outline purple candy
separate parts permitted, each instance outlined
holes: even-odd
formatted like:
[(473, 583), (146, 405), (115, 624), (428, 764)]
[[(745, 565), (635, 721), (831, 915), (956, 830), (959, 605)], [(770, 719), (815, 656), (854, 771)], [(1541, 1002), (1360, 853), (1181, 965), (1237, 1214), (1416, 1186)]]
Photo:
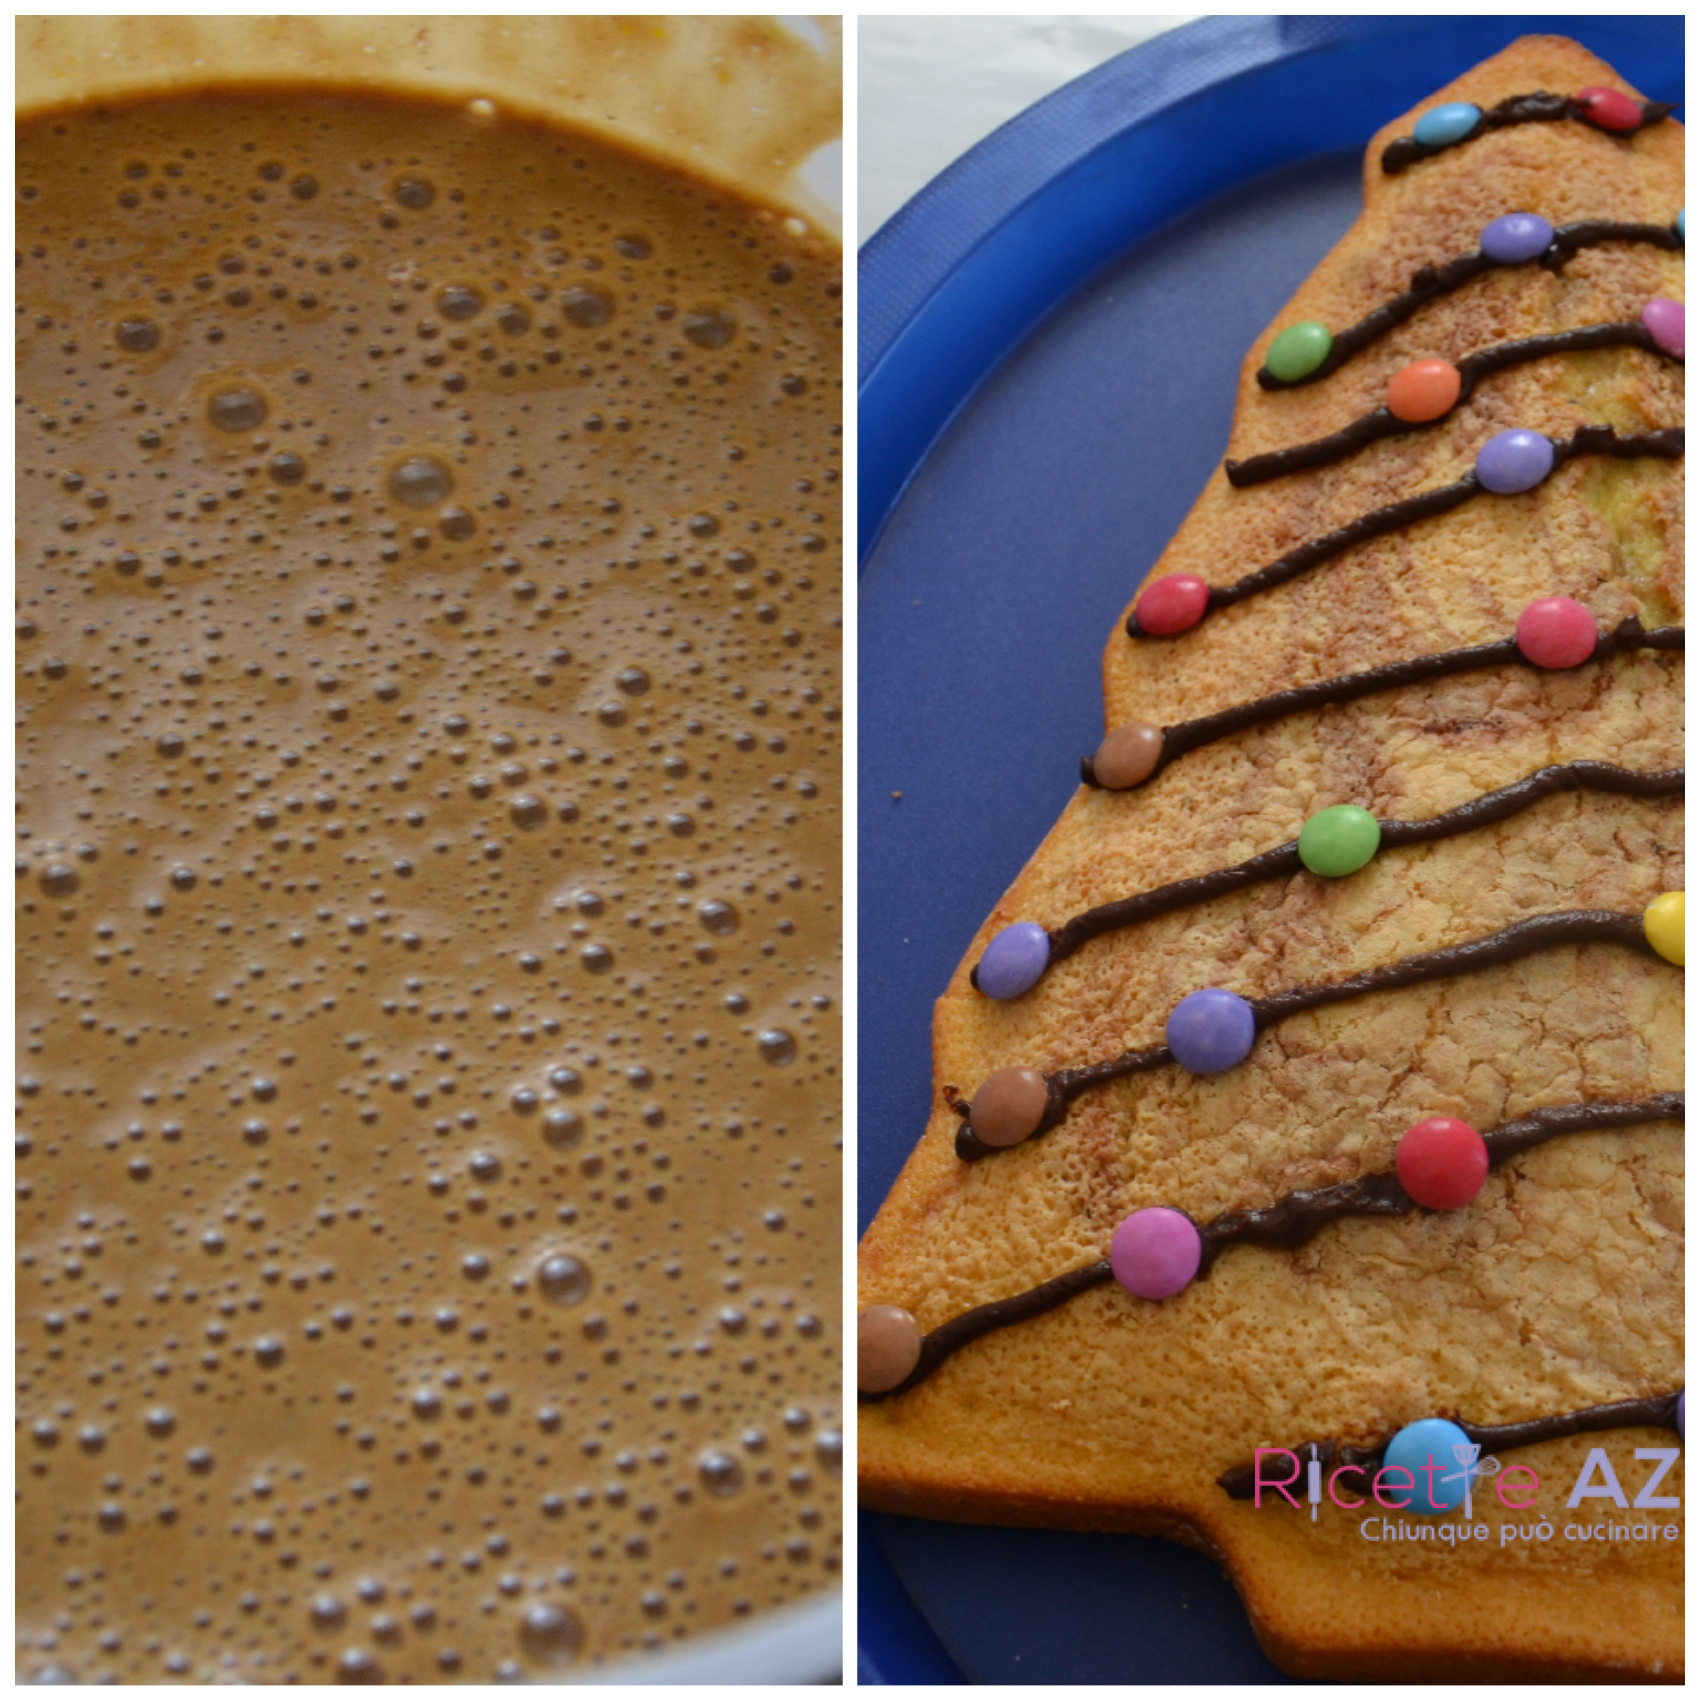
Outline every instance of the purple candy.
[(1236, 1066), (1248, 1056), (1256, 1039), (1256, 1018), (1248, 1001), (1224, 989), (1210, 988), (1191, 993), (1176, 1005), (1167, 1023), (1166, 1041), (1178, 1064), (1197, 1074), (1214, 1074)]
[(1661, 350), (1679, 360), (1685, 355), (1685, 309), (1683, 303), (1665, 297), (1655, 297), (1647, 302), (1642, 311), (1641, 317), (1643, 324)]
[(1491, 492), (1501, 494), (1521, 493), (1538, 485), (1552, 472), (1555, 456), (1553, 441), (1540, 433), (1524, 429), (1514, 429), (1496, 434), (1479, 451), (1475, 472), (1483, 487)]
[(976, 978), (978, 989), (987, 996), (1001, 1000), (1014, 999), (1029, 990), (1042, 976), (1049, 962), (1050, 942), (1045, 929), (1035, 923), (1019, 922), (1003, 928), (988, 945), (977, 967)]
[(1115, 1280), (1135, 1296), (1148, 1299), (1165, 1299), (1182, 1291), (1195, 1278), (1201, 1261), (1202, 1243), (1198, 1229), (1186, 1215), (1167, 1206), (1139, 1210), (1119, 1224), (1112, 1238), (1110, 1261)]
[(1536, 215), (1518, 212), (1504, 215), (1491, 223), (1483, 230), (1480, 241), (1481, 250), (1493, 261), (1506, 264), (1522, 263), (1536, 258), (1547, 250), (1554, 238), (1554, 230), (1549, 221)]

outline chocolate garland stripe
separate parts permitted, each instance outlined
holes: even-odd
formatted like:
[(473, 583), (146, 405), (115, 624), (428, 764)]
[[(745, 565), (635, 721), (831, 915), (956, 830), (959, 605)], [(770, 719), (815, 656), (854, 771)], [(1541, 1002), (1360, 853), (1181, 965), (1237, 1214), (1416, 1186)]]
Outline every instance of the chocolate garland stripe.
[[(1257, 1244), (1291, 1250), (1307, 1242), (1328, 1223), (1349, 1216), (1402, 1215), (1419, 1208), (1400, 1184), (1395, 1171), (1385, 1171), (1319, 1189), (1295, 1191), (1267, 1207), (1225, 1214), (1200, 1227), (1203, 1250), (1199, 1273), (1205, 1273), (1224, 1249), (1235, 1244)], [(1635, 1103), (1601, 1104), (1588, 1102), (1544, 1108), (1483, 1132), (1490, 1169), (1561, 1134), (1641, 1125), (1649, 1121), (1684, 1118), (1685, 1094), (1672, 1091)]]
[[(1210, 715), (1162, 728), (1162, 750), (1146, 784), (1177, 758), (1210, 743), (1251, 728), (1314, 709), (1356, 700), (1383, 691), (1503, 665), (1538, 667), (1521, 653), (1513, 636), (1488, 644), (1422, 656), (1285, 690)], [(1587, 664), (1604, 661), (1618, 653), (1642, 649), (1683, 650), (1686, 631), (1681, 627), (1644, 628), (1637, 616), (1631, 616), (1604, 633)], [(1081, 762), (1081, 782), (1093, 788), (1102, 788), (1092, 768), (1091, 756)]]
[[(1491, 1454), (1522, 1448), (1548, 1440), (1633, 1427), (1679, 1429), (1677, 1411), (1682, 1389), (1642, 1399), (1619, 1401), (1509, 1424), (1485, 1425), (1456, 1421), (1466, 1438)], [(1328, 1441), (1304, 1442), (1291, 1450), (1308, 1462), (1313, 1456), (1325, 1469), (1332, 1465), (1371, 1467), (1379, 1464), (1392, 1437), (1369, 1447), (1356, 1447)], [(1218, 1483), (1232, 1499), (1252, 1500), (1255, 1489), (1255, 1462), (1233, 1466), (1218, 1478)]]
[[(1296, 986), (1248, 1001), (1258, 1035), (1296, 1015), (1369, 994), (1400, 989), (1509, 964), (1545, 950), (1598, 943), (1636, 950), (1663, 962), (1647, 940), (1642, 912), (1578, 910), (1532, 916), (1483, 937), (1404, 958), (1339, 979)], [(1128, 1050), (1105, 1061), (1046, 1073), (1048, 1092), (1044, 1114), (1030, 1137), (1037, 1137), (1062, 1121), (1072, 1100), (1093, 1088), (1174, 1063), (1168, 1044)], [(956, 1153), (964, 1161), (975, 1161), (993, 1152), (974, 1134), (965, 1116), (956, 1138)]]
[[(1582, 790), (1651, 799), (1682, 795), (1684, 768), (1640, 771), (1593, 759), (1550, 766), (1429, 819), (1381, 821), (1378, 852), (1436, 841), (1509, 819), (1552, 794)], [(1093, 938), (1267, 881), (1295, 876), (1305, 871), (1295, 839), (1233, 866), (1175, 882), (1092, 908), (1049, 930), (1049, 966), (1065, 959)], [(978, 987), (977, 968), (970, 978)]]
[[(1289, 1249), (1304, 1244), (1326, 1225), (1349, 1215), (1395, 1216), (1424, 1210), (1407, 1196), (1390, 1170), (1325, 1188), (1293, 1192), (1262, 1209), (1227, 1213), (1199, 1226), (1205, 1252), (1197, 1278), (1204, 1279), (1219, 1254), (1233, 1244), (1261, 1244)], [(1050, 1279), (1023, 1293), (967, 1310), (923, 1337), (919, 1360), (908, 1378), (887, 1393), (859, 1395), (866, 1403), (906, 1392), (928, 1378), (954, 1353), (988, 1334), (1044, 1314), (1084, 1292), (1114, 1280), (1108, 1258)], [(1547, 1107), (1483, 1132), (1491, 1168), (1560, 1135), (1685, 1119), (1685, 1094), (1673, 1091), (1635, 1102), (1574, 1104)], [(1500, 1445), (1528, 1443), (1499, 1440)]]
[(1530, 261), (1495, 261), (1479, 249), (1439, 266), (1427, 265), (1416, 272), (1408, 289), (1377, 308), (1358, 323), (1334, 335), (1328, 357), (1302, 377), (1285, 381), (1272, 375), (1266, 365), (1257, 372), (1257, 383), (1266, 390), (1288, 389), (1317, 382), (1331, 375), (1358, 353), (1413, 316), (1423, 306), (1480, 275), (1503, 266), (1538, 265), (1559, 275), (1577, 250), (1616, 241), (1643, 242), (1668, 251), (1681, 251), (1685, 243), (1675, 226), (1605, 220), (1586, 220), (1558, 227), (1548, 248)]
[[(1474, 469), (1455, 482), (1373, 510), (1328, 533), (1301, 546), (1230, 585), (1210, 587), (1203, 615), (1235, 604), (1283, 584), (1355, 546), (1456, 508), (1486, 491)], [(1576, 457), (1601, 453), (1623, 459), (1646, 457), (1676, 459), (1684, 454), (1684, 428), (1672, 427), (1620, 437), (1610, 425), (1584, 425), (1570, 438), (1553, 440), (1553, 472)], [(1125, 628), (1131, 638), (1149, 637), (1138, 622), (1137, 608), (1126, 617)]]
[(1666, 354), (1641, 321), (1601, 324), (1514, 340), (1488, 348), (1455, 362), (1461, 381), (1459, 396), (1447, 412), (1425, 421), (1402, 421), (1385, 404), (1328, 436), (1312, 442), (1224, 463), (1226, 476), (1234, 488), (1245, 488), (1340, 460), (1383, 438), (1428, 429), (1443, 422), (1467, 402), (1480, 379), (1523, 363), (1560, 354), (1629, 346), (1684, 365), (1682, 358)]
[(1540, 91), (1509, 98), (1484, 111), (1472, 129), (1450, 141), (1434, 144), (1420, 143), (1414, 136), (1400, 137), (1383, 149), (1381, 168), (1388, 176), (1401, 173), (1412, 165), (1475, 140), (1488, 131), (1527, 123), (1577, 120), (1607, 135), (1628, 136), (1665, 119), (1676, 109), (1672, 103), (1638, 101), (1643, 116), (1634, 129), (1616, 130), (1599, 124), (1584, 105), (1573, 98)]

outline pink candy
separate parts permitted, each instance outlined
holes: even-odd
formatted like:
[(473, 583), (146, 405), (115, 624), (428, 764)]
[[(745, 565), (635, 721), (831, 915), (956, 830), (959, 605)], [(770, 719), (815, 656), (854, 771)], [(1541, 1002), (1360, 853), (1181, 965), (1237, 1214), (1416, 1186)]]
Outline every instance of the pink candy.
[(1683, 303), (1664, 297), (1655, 297), (1647, 302), (1641, 313), (1642, 323), (1662, 351), (1675, 358), (1685, 358), (1685, 309)]
[(1622, 133), (1630, 132), (1639, 127), (1644, 116), (1640, 104), (1622, 91), (1602, 86), (1591, 86), (1578, 91), (1576, 102), (1586, 109), (1590, 120), (1602, 129)]
[(1141, 631), (1154, 636), (1173, 635), (1198, 623), (1205, 613), (1210, 589), (1196, 574), (1170, 574), (1152, 582), (1139, 597), (1135, 606), (1135, 615)]
[(1165, 1206), (1139, 1210), (1119, 1224), (1112, 1239), (1110, 1261), (1115, 1280), (1135, 1296), (1155, 1300), (1171, 1297), (1185, 1289), (1196, 1276), (1202, 1259), (1202, 1239), (1196, 1226), (1184, 1213)]
[(1585, 606), (1571, 598), (1559, 596), (1539, 600), (1529, 605), (1518, 619), (1514, 636), (1518, 649), (1529, 662), (1541, 668), (1564, 669), (1579, 665), (1591, 658), (1598, 644), (1598, 630), (1594, 616)]

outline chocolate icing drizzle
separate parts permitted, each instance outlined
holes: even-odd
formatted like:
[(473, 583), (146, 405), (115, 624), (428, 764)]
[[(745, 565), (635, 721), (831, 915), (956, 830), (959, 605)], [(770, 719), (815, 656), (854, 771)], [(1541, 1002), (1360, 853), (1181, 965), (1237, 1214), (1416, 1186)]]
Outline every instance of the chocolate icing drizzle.
[[(1536, 666), (1521, 653), (1513, 636), (1487, 644), (1436, 653), (1284, 690), (1210, 715), (1164, 727), (1159, 761), (1143, 784), (1149, 784), (1170, 762), (1205, 745), (1256, 726), (1329, 705), (1348, 702), (1383, 691), (1503, 665)], [(1602, 631), (1596, 649), (1584, 665), (1605, 661), (1614, 655), (1642, 649), (1684, 650), (1685, 630), (1681, 627), (1644, 628), (1637, 616), (1630, 616), (1608, 631)], [(1091, 756), (1081, 759), (1081, 783), (1093, 788), (1102, 788), (1093, 770)]]
[[(1314, 540), (1304, 544), (1229, 585), (1209, 587), (1204, 616), (1285, 583), (1353, 547), (1416, 522), (1450, 512), (1486, 490), (1474, 469), (1453, 483), (1377, 508)], [(1554, 439), (1553, 472), (1578, 456), (1602, 454), (1624, 459), (1647, 457), (1674, 459), (1684, 454), (1684, 429), (1678, 426), (1619, 437), (1611, 425), (1590, 425), (1579, 428), (1570, 439)], [(1138, 623), (1137, 609), (1129, 614), (1124, 627), (1131, 638), (1151, 637)]]
[(1615, 241), (1647, 243), (1669, 251), (1681, 251), (1684, 245), (1676, 226), (1606, 220), (1584, 220), (1556, 228), (1552, 242), (1543, 253), (1528, 261), (1495, 261), (1478, 249), (1438, 266), (1430, 264), (1414, 273), (1410, 287), (1371, 312), (1357, 324), (1334, 334), (1329, 355), (1316, 369), (1297, 379), (1279, 380), (1263, 366), (1257, 373), (1258, 384), (1266, 390), (1288, 389), (1315, 383), (1331, 375), (1358, 353), (1413, 316), (1422, 306), (1487, 272), (1505, 266), (1538, 265), (1558, 275), (1578, 250)]
[[(1219, 1254), (1235, 1244), (1255, 1244), (1290, 1249), (1303, 1245), (1330, 1223), (1349, 1216), (1402, 1216), (1414, 1213), (1433, 1214), (1409, 1199), (1393, 1171), (1383, 1171), (1327, 1187), (1295, 1191), (1262, 1208), (1226, 1213), (1198, 1226), (1204, 1249), (1197, 1279), (1205, 1279)], [(861, 1394), (868, 1403), (906, 1392), (928, 1378), (955, 1352), (989, 1333), (1042, 1315), (1081, 1293), (1114, 1280), (1110, 1261), (1106, 1258), (1039, 1284), (1028, 1291), (967, 1310), (923, 1337), (919, 1360), (908, 1378), (887, 1394)], [(1632, 1102), (1585, 1102), (1541, 1108), (1481, 1133), (1493, 1168), (1557, 1136), (1685, 1119), (1685, 1094), (1669, 1092)], [(1546, 1433), (1515, 1441), (1502, 1438), (1510, 1430), (1493, 1430), (1495, 1447), (1528, 1444)], [(1511, 1427), (1517, 1431), (1539, 1429), (1544, 1420)]]
[(1451, 410), (1431, 420), (1414, 422), (1399, 419), (1384, 404), (1323, 439), (1225, 463), (1225, 474), (1234, 488), (1245, 488), (1340, 460), (1383, 438), (1428, 429), (1441, 423), (1468, 400), (1479, 380), (1519, 364), (1559, 354), (1629, 346), (1684, 365), (1682, 357), (1667, 354), (1641, 321), (1596, 324), (1574, 330), (1519, 338), (1480, 351), (1455, 363), (1461, 379), (1460, 393)]
[(1380, 163), (1385, 174), (1399, 174), (1412, 165), (1472, 141), (1491, 130), (1528, 123), (1578, 120), (1608, 135), (1629, 136), (1668, 117), (1675, 108), (1673, 104), (1641, 101), (1642, 121), (1632, 130), (1611, 130), (1595, 121), (1589, 108), (1573, 98), (1540, 91), (1509, 98), (1484, 111), (1474, 127), (1453, 141), (1440, 144), (1423, 144), (1412, 135), (1396, 139), (1384, 149)]
[[(1413, 955), (1338, 979), (1292, 987), (1248, 1001), (1254, 1017), (1254, 1032), (1261, 1033), (1296, 1015), (1377, 992), (1396, 990), (1502, 966), (1545, 950), (1599, 943), (1635, 950), (1663, 961), (1647, 940), (1642, 913), (1577, 909), (1528, 917), (1498, 931), (1437, 950)], [(1049, 1100), (1033, 1138), (1060, 1123), (1073, 1099), (1096, 1087), (1174, 1063), (1173, 1051), (1166, 1044), (1125, 1051), (1101, 1062), (1048, 1072)], [(965, 1118), (956, 1138), (957, 1157), (970, 1162), (992, 1154), (993, 1149), (977, 1139)]]
[[(1426, 820), (1382, 820), (1378, 852), (1432, 842), (1505, 821), (1554, 793), (1585, 790), (1650, 799), (1682, 795), (1684, 768), (1641, 771), (1591, 759), (1543, 767), (1524, 778)], [(1293, 877), (1305, 871), (1295, 839), (1233, 866), (1175, 882), (1092, 908), (1049, 930), (1049, 965), (1064, 960), (1093, 938), (1267, 881)]]
[[(1480, 1425), (1453, 1418), (1468, 1439), (1493, 1454), (1579, 1434), (1634, 1427), (1679, 1429), (1677, 1412), (1681, 1389), (1664, 1394), (1598, 1405), (1510, 1424)], [(1290, 1449), (1307, 1462), (1312, 1456), (1325, 1468), (1335, 1464), (1371, 1467), (1379, 1465), (1392, 1436), (1365, 1448), (1328, 1441), (1304, 1442)], [(1246, 1463), (1229, 1468), (1217, 1480), (1232, 1499), (1249, 1500), (1255, 1496), (1255, 1463)]]

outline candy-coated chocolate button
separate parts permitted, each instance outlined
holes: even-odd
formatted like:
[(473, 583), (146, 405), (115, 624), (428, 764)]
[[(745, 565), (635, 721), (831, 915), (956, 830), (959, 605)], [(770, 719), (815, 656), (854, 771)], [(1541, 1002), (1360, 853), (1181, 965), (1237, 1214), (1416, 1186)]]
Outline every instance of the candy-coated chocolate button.
[(1484, 488), (1496, 494), (1522, 493), (1537, 486), (1551, 473), (1556, 458), (1552, 440), (1540, 433), (1523, 428), (1497, 433), (1479, 451), (1475, 472)]
[(883, 1393), (901, 1385), (915, 1369), (921, 1353), (922, 1337), (919, 1326), (911, 1313), (896, 1305), (877, 1305), (862, 1311), (858, 1318), (857, 1341), (857, 1384), (860, 1392)]
[(1439, 1418), (1424, 1418), (1403, 1428), (1388, 1444), (1382, 1466), (1408, 1471), (1412, 1484), (1408, 1489), (1400, 1478), (1378, 1478), (1387, 1501), (1403, 1510), (1424, 1515), (1441, 1515), (1463, 1504), (1470, 1476), (1456, 1449), (1470, 1447), (1469, 1438), (1458, 1424)]
[(1639, 103), (1621, 91), (1601, 86), (1590, 86), (1579, 91), (1575, 98), (1578, 104), (1586, 109), (1588, 121), (1605, 130), (1616, 132), (1634, 131), (1642, 122), (1643, 114)]
[(1679, 209), (1675, 222), (1675, 229), (1680, 241), (1685, 242), (1685, 209)]
[(1685, 1443), (1685, 1390), (1679, 1394), (1677, 1409), (1677, 1425), (1680, 1439)]
[(1109, 790), (1125, 790), (1141, 785), (1156, 769), (1162, 756), (1163, 736), (1160, 728), (1145, 722), (1131, 722), (1110, 732), (1100, 745), (1092, 760), (1093, 773), (1100, 785)]
[(1551, 223), (1538, 215), (1515, 211), (1502, 216), (1485, 227), (1480, 238), (1482, 252), (1495, 262), (1507, 264), (1523, 263), (1538, 257), (1552, 244), (1554, 233)]
[(1045, 1075), (1031, 1068), (1009, 1067), (995, 1071), (981, 1085), (970, 1104), (969, 1123), (972, 1132), (987, 1146), (1001, 1149), (1017, 1145), (1036, 1131), (1044, 1117), (1050, 1092)]
[(1230, 991), (1209, 987), (1186, 996), (1174, 1007), (1166, 1027), (1166, 1041), (1177, 1062), (1194, 1073), (1213, 1074), (1235, 1067), (1249, 1055), (1256, 1038), (1255, 1014), (1248, 1002)]
[(1316, 874), (1328, 877), (1342, 877), (1358, 871), (1374, 857), (1380, 847), (1381, 825), (1367, 810), (1355, 805), (1342, 804), (1326, 808), (1307, 820), (1298, 837), (1298, 853), (1305, 867)]
[(1685, 961), (1684, 892), (1668, 892), (1656, 898), (1644, 912), (1644, 930), (1649, 943), (1660, 956), (1680, 967)]
[(1018, 997), (1032, 987), (1042, 976), (1049, 962), (1050, 942), (1045, 929), (1033, 922), (1018, 922), (1004, 928), (990, 941), (977, 967), (976, 979), (980, 992), (992, 998), (1002, 1000)]
[(1396, 1168), (1399, 1183), (1414, 1201), (1432, 1210), (1454, 1210), (1468, 1204), (1479, 1194), (1489, 1169), (1489, 1151), (1481, 1135), (1471, 1125), (1452, 1117), (1434, 1117), (1414, 1125), (1402, 1139), (1397, 1153)]
[(1332, 348), (1332, 336), (1327, 327), (1318, 321), (1310, 320), (1297, 323), (1281, 331), (1269, 348), (1264, 364), (1271, 375), (1282, 382), (1292, 382), (1303, 378), (1315, 371), (1327, 360)]
[(1141, 630), (1151, 635), (1171, 635), (1190, 628), (1202, 618), (1208, 602), (1209, 588), (1197, 575), (1183, 573), (1163, 576), (1149, 584), (1136, 601), (1135, 615)]
[(1111, 1268), (1117, 1282), (1137, 1297), (1156, 1300), (1178, 1295), (1195, 1278), (1202, 1258), (1202, 1240), (1198, 1229), (1186, 1215), (1169, 1207), (1153, 1207), (1137, 1211), (1120, 1224), (1113, 1235), (1110, 1256)]
[(1423, 359), (1407, 365), (1390, 379), (1386, 395), (1386, 405), (1395, 418), (1408, 423), (1427, 423), (1444, 416), (1456, 403), (1461, 392), (1461, 374), (1455, 365), (1441, 359)]
[(1544, 668), (1563, 669), (1580, 665), (1592, 656), (1598, 644), (1598, 630), (1594, 617), (1584, 605), (1568, 597), (1550, 597), (1531, 603), (1519, 617), (1515, 631), (1515, 641), (1520, 652), (1530, 663)]
[(1430, 147), (1446, 147), (1461, 140), (1472, 132), (1481, 118), (1481, 108), (1469, 103), (1454, 102), (1435, 107), (1424, 113), (1413, 126), (1413, 138), (1421, 144)]
[(1664, 297), (1654, 297), (1644, 307), (1641, 314), (1642, 322), (1662, 351), (1678, 359), (1685, 357), (1685, 309), (1683, 303)]

